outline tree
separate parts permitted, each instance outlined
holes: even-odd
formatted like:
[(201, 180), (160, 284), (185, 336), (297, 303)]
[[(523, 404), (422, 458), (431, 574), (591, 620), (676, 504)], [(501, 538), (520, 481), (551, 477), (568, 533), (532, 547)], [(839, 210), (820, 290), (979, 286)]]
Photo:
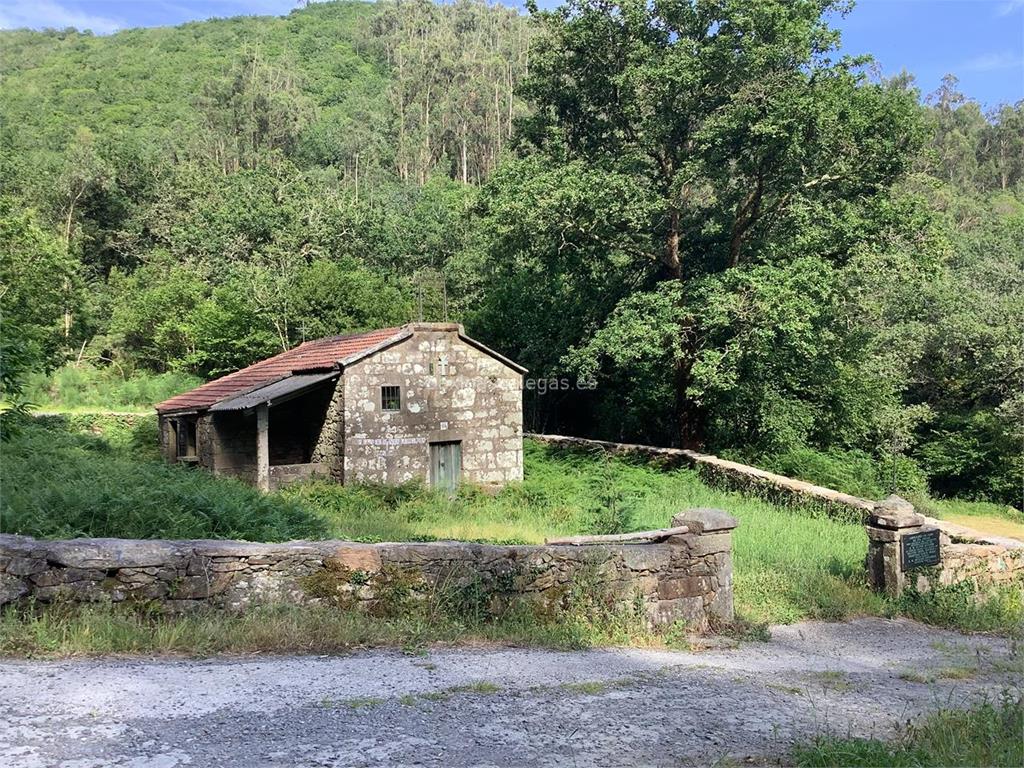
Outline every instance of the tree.
[[(660, 209), (650, 227), (661, 246), (645, 256), (657, 264), (659, 280), (685, 282), (769, 258), (772, 239), (794, 211), (806, 205), (828, 207), (882, 192), (907, 168), (920, 137), (913, 94), (900, 89), (869, 83), (859, 69), (860, 60), (831, 60), (839, 34), (828, 27), (822, 15), (846, 5), (825, 0), (727, 0), (607, 3), (599, 0), (571, 0), (553, 12), (529, 8), (541, 31), (531, 52), (531, 70), (523, 90), (537, 110), (523, 125), (524, 152), (534, 151), (630, 175)], [(706, 414), (693, 387), (693, 366), (705, 338), (698, 321), (681, 320), (674, 386), (679, 438), (688, 445), (702, 442)]]
[[(60, 362), (67, 350), (65, 314), (76, 311), (81, 304), (81, 284), (76, 261), (69, 254), (64, 242), (43, 227), (34, 211), (23, 209), (14, 199), (0, 195), (0, 310), (4, 327), (3, 336), (18, 340), (17, 357), (32, 368), (48, 370)], [(13, 356), (14, 346), (9, 348)]]

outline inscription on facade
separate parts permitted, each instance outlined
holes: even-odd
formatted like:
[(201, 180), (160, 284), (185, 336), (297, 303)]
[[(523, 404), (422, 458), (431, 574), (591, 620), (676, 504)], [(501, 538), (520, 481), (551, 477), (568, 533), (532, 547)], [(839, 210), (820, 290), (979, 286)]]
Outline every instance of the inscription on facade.
[(390, 447), (406, 445), (416, 445), (426, 443), (425, 437), (405, 437), (403, 438), (368, 438), (360, 439), (356, 442), (365, 445)]

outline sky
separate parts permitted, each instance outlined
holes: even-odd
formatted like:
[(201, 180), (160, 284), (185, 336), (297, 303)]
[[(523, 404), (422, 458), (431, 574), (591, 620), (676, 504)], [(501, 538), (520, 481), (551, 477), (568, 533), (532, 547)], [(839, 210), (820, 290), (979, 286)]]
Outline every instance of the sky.
[[(834, 22), (843, 32), (843, 51), (851, 54), (872, 53), (883, 75), (892, 75), (904, 70), (913, 73), (924, 95), (936, 89), (945, 73), (957, 74), (963, 92), (987, 107), (1024, 100), (1024, 0), (859, 0), (851, 14)], [(105, 35), (129, 27), (179, 24), (188, 21), (245, 14), (285, 14), (297, 6), (296, 0), (0, 0), (0, 27), (61, 28), (72, 26)], [(542, 0), (542, 5), (554, 5), (558, 0)]]

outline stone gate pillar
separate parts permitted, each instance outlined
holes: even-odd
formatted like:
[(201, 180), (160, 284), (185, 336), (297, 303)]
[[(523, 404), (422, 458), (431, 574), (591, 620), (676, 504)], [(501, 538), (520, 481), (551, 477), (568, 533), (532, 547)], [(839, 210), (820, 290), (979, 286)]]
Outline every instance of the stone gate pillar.
[(903, 552), (903, 539), (910, 535), (933, 529), (924, 527), (925, 518), (916, 513), (911, 503), (893, 494), (886, 499), (876, 503), (873, 512), (869, 515), (866, 527), (868, 538), (868, 551), (866, 562), (870, 585), (875, 590), (897, 598), (906, 586), (907, 580)]

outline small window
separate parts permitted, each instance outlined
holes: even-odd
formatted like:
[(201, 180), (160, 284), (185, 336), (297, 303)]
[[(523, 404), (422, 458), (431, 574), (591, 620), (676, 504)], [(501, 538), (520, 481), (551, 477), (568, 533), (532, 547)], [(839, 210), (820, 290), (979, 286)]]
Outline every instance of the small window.
[(382, 410), (389, 411), (399, 411), (401, 408), (400, 386), (381, 386), (381, 404)]

